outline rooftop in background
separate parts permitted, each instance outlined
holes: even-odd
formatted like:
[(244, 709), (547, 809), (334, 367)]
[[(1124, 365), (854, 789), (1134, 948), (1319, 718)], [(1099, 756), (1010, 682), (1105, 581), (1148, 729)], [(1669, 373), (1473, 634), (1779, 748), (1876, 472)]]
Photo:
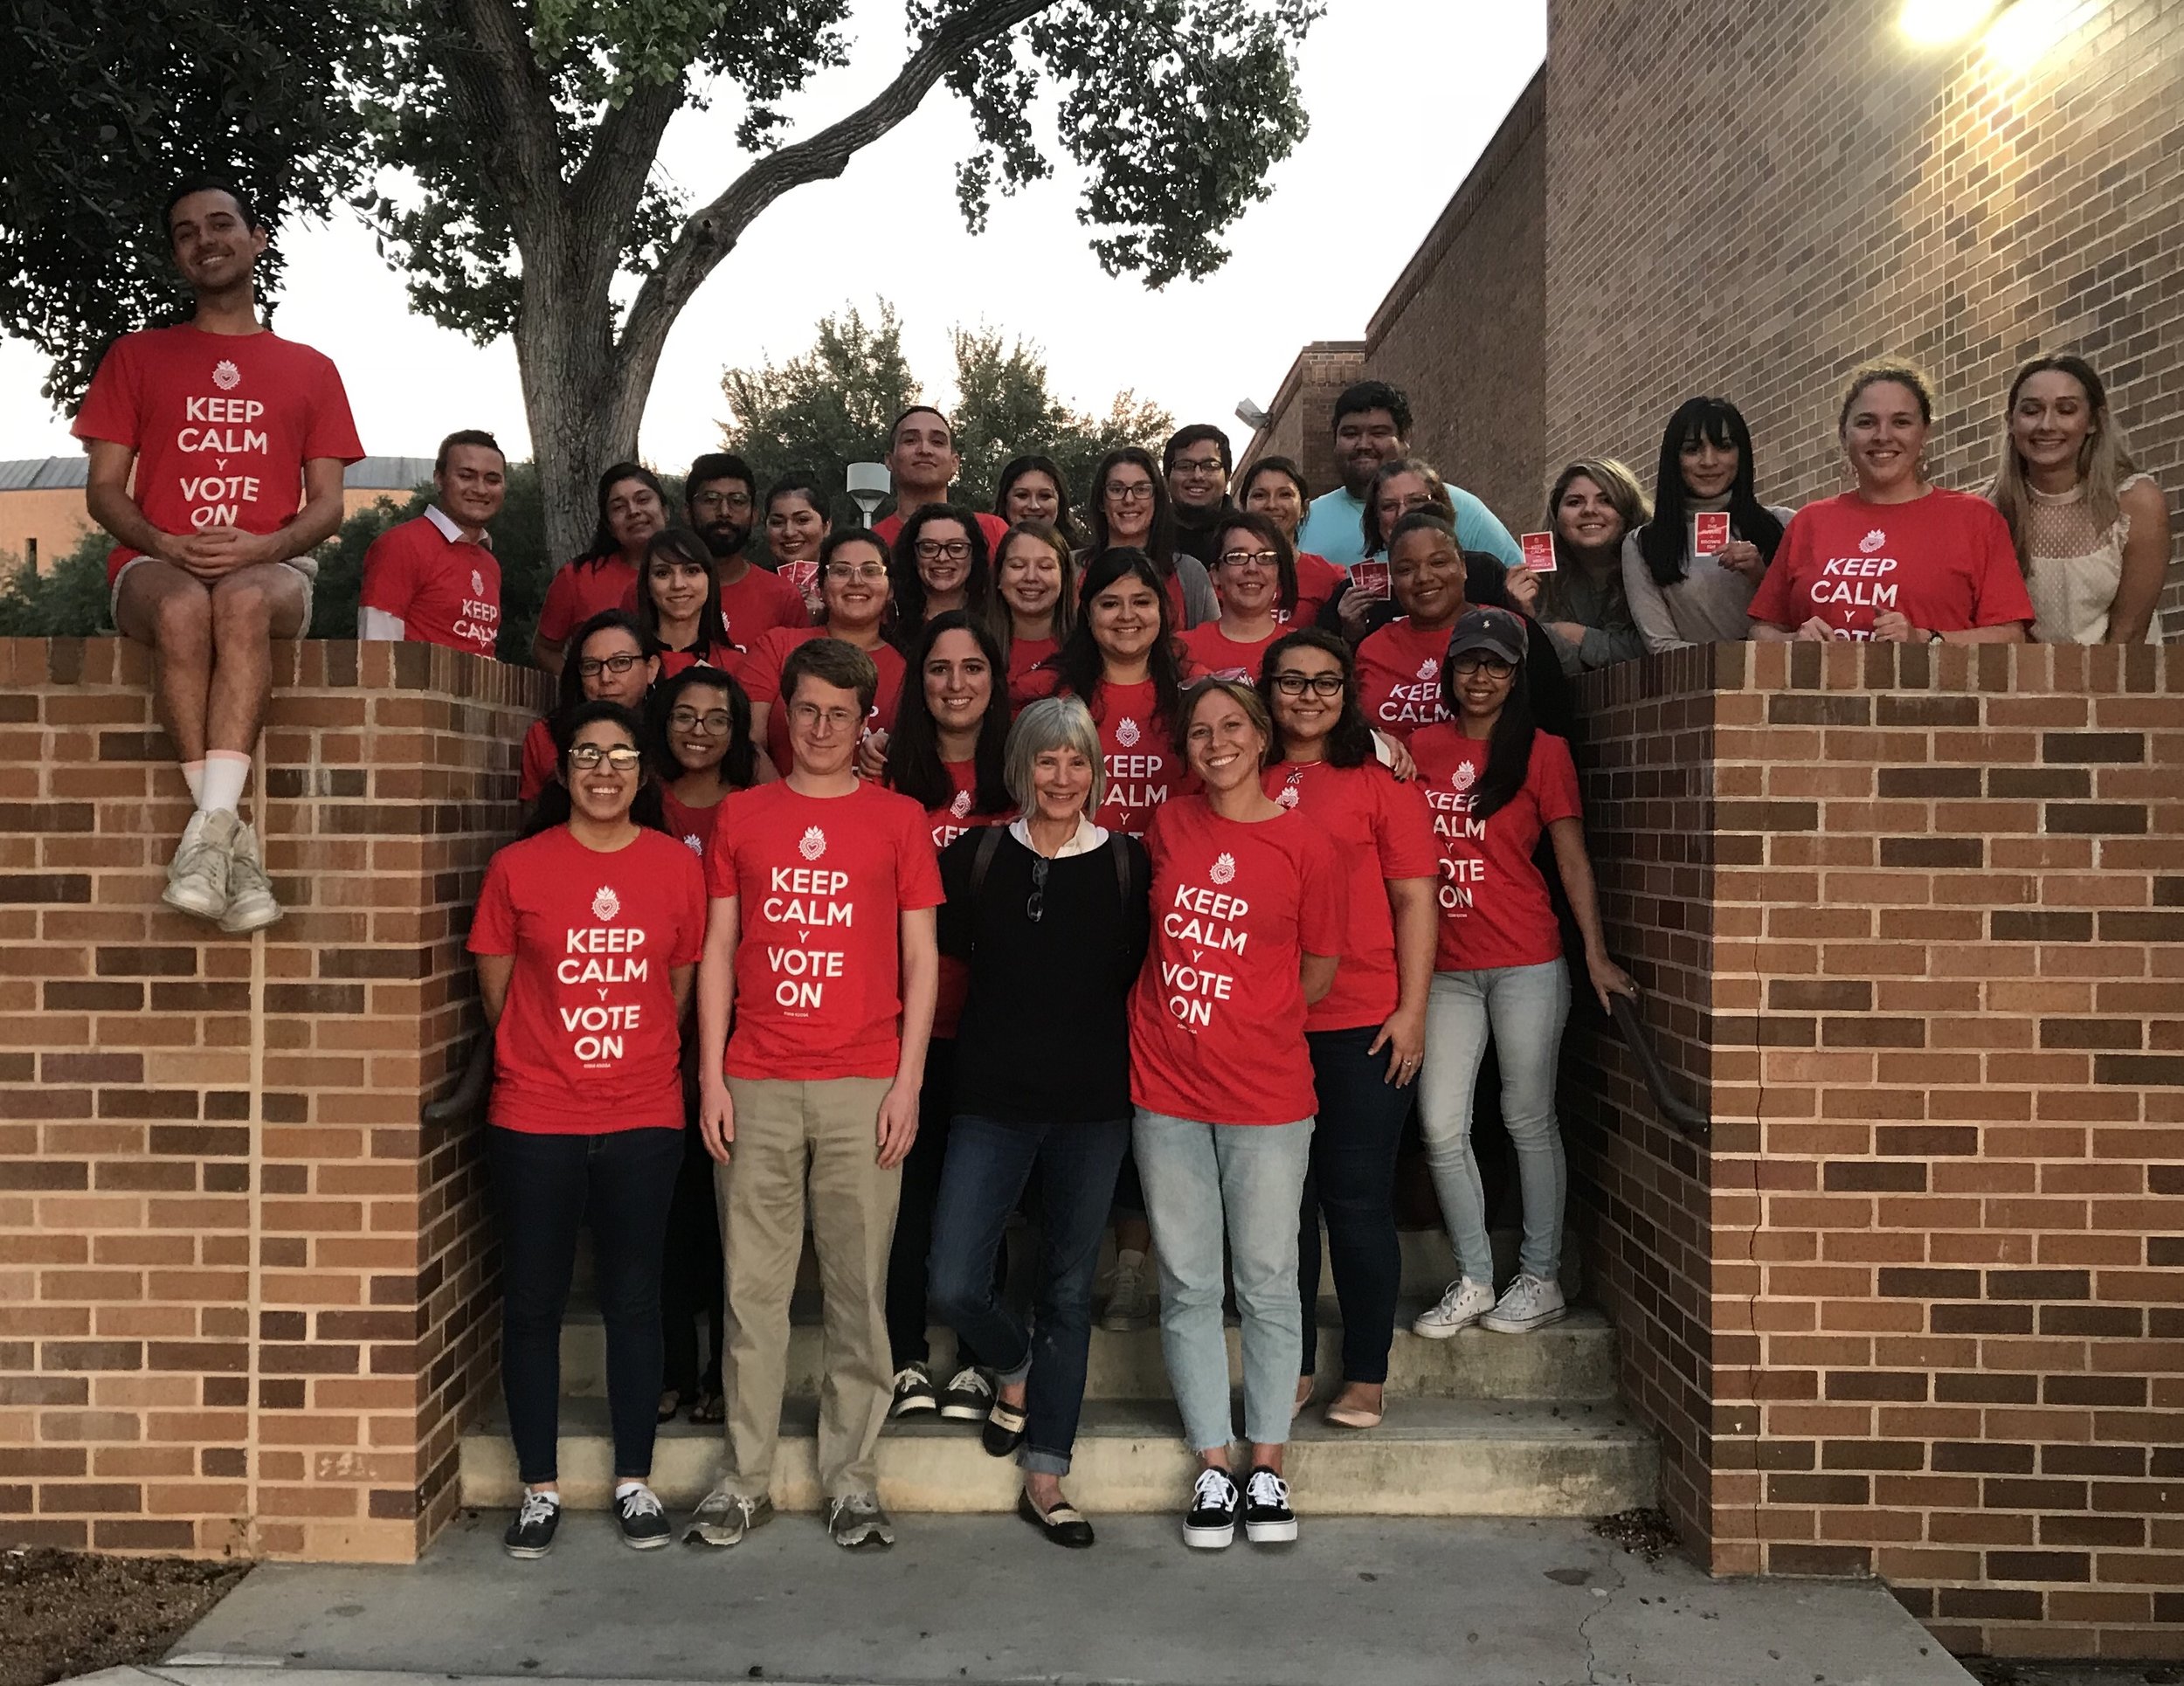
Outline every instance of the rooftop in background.
[[(86, 484), (87, 456), (79, 455), (0, 461), (0, 493), (84, 487)], [(350, 466), (344, 473), (344, 488), (349, 491), (409, 491), (432, 478), (433, 459), (402, 456), (369, 456)]]

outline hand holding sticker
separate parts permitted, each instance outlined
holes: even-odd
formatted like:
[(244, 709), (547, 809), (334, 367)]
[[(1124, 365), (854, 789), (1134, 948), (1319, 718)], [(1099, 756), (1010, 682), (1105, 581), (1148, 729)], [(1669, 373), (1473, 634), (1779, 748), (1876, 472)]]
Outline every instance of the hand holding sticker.
[(1694, 515), (1693, 555), (1700, 556), (1717, 556), (1727, 547), (1731, 538), (1730, 517), (1726, 511), (1700, 511)]
[(1550, 533), (1535, 532), (1521, 535), (1519, 542), (1524, 566), (1534, 573), (1549, 573), (1558, 570), (1553, 536)]
[(1373, 598), (1390, 598), (1392, 588), (1389, 565), (1385, 560), (1365, 560), (1351, 565), (1350, 578), (1353, 587)]

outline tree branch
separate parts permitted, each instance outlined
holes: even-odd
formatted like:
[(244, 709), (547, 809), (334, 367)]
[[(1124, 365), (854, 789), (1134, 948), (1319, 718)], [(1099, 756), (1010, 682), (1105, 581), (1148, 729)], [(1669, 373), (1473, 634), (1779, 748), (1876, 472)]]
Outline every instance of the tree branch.
[(633, 301), (619, 340), (619, 357), (650, 370), (681, 308), (717, 265), (731, 252), (747, 226), (771, 204), (796, 187), (840, 176), (851, 158), (910, 116), (961, 54), (1004, 34), (1052, 3), (1054, 0), (975, 0), (953, 16), (908, 59), (895, 79), (867, 104), (816, 135), (783, 148), (752, 165), (711, 203), (694, 214)]
[[(589, 230), (603, 217), (621, 234), (644, 190), (668, 123), (685, 99), (682, 77), (665, 83), (644, 83), (632, 89), (621, 105), (610, 108), (599, 121), (589, 155), (571, 183), (567, 196), (577, 226)], [(605, 264), (610, 281), (622, 255), (619, 238), (605, 244), (598, 255)]]

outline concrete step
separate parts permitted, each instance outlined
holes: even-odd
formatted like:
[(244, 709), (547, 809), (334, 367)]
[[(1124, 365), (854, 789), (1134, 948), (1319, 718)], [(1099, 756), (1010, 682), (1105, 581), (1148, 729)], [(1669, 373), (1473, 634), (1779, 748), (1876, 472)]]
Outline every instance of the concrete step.
[[(1598, 1309), (1579, 1306), (1564, 1322), (1524, 1337), (1500, 1336), (1474, 1328), (1447, 1340), (1426, 1340), (1410, 1333), (1409, 1322), (1428, 1300), (1400, 1302), (1386, 1385), (1391, 1398), (1489, 1400), (1605, 1401), (1617, 1392), (1615, 1332)], [(1125, 1333), (1095, 1329), (1090, 1341), (1087, 1400), (1165, 1400), (1170, 1392), (1158, 1327)], [(605, 1396), (605, 1334), (595, 1310), (571, 1311), (564, 1323), (561, 1347), (563, 1394), (588, 1399)], [(791, 1396), (816, 1396), (822, 1374), (819, 1296), (800, 1291), (793, 1303), (786, 1389)], [(1321, 1302), (1318, 1370), (1323, 1393), (1339, 1384), (1341, 1328), (1335, 1303)], [(934, 1369), (943, 1382), (953, 1363), (953, 1331), (936, 1328), (929, 1334)], [(1241, 1381), (1240, 1329), (1227, 1330), (1232, 1380)]]
[[(1325, 1427), (1310, 1411), (1297, 1421), (1287, 1462), (1301, 1512), (1310, 1516), (1597, 1516), (1657, 1502), (1657, 1447), (1617, 1404), (1401, 1400), (1380, 1428), (1363, 1434)], [(1089, 1516), (1168, 1512), (1182, 1505), (1196, 1468), (1170, 1403), (1092, 1401), (1085, 1406), (1068, 1490)], [(880, 1442), (881, 1497), (897, 1512), (999, 1512), (1013, 1509), (1019, 1478), (1014, 1462), (986, 1456), (969, 1425), (891, 1424)], [(564, 1500), (577, 1509), (605, 1509), (611, 1495), (612, 1459), (604, 1400), (563, 1400), (558, 1468)], [(660, 1431), (652, 1482), (664, 1501), (679, 1510), (692, 1507), (718, 1477), (722, 1446), (721, 1430), (674, 1423)], [(504, 1424), (496, 1418), (467, 1432), (460, 1447), (463, 1503), (504, 1510), (518, 1503), (521, 1486)], [(778, 1507), (815, 1513), (821, 1503), (815, 1464), (816, 1403), (806, 1399), (788, 1403), (772, 1491)]]

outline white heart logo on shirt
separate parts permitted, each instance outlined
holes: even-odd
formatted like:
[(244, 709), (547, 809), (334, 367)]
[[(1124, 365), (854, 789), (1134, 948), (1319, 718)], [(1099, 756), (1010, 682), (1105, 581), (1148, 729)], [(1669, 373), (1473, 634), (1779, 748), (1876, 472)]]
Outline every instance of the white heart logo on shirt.
[(610, 887), (602, 887), (596, 892), (591, 902), (591, 910), (595, 917), (603, 922), (612, 922), (620, 912), (620, 904), (616, 892)]
[(1859, 542), (1859, 549), (1865, 554), (1871, 555), (1879, 551), (1887, 542), (1884, 530), (1876, 528), (1869, 531)]
[(1464, 762), (1456, 768), (1452, 777), (1452, 783), (1458, 791), (1468, 790), (1476, 781), (1477, 775), (1476, 770), (1471, 763)]
[(688, 833), (682, 840), (690, 850), (702, 857), (705, 853), (704, 844), (696, 833)]
[(1417, 677), (1421, 681), (1432, 681), (1437, 679), (1440, 672), (1440, 664), (1435, 660), (1429, 659), (1423, 662), (1418, 671)]
[(470, 576), (472, 590), (474, 595), (482, 597), (485, 588), (481, 572), (473, 569)]
[(232, 360), (223, 359), (216, 363), (211, 377), (215, 384), (224, 390), (232, 390), (240, 384), (242, 376), (238, 367)]
[(971, 793), (967, 791), (958, 792), (949, 805), (951, 815), (958, 819), (967, 817), (971, 812), (972, 802)]
[(1132, 747), (1138, 742), (1141, 735), (1139, 728), (1133, 719), (1124, 716), (1118, 723), (1115, 734), (1117, 743), (1126, 749)]
[(1215, 885), (1226, 885), (1232, 881), (1236, 874), (1236, 866), (1232, 855), (1226, 852), (1218, 856), (1209, 870), (1209, 878)]
[(815, 861), (823, 854), (826, 846), (826, 840), (821, 829), (815, 825), (805, 830), (798, 844), (798, 853), (807, 860)]
[(1293, 785), (1285, 785), (1274, 798), (1277, 805), (1288, 809), (1293, 809), (1297, 806), (1300, 798), (1297, 788)]

